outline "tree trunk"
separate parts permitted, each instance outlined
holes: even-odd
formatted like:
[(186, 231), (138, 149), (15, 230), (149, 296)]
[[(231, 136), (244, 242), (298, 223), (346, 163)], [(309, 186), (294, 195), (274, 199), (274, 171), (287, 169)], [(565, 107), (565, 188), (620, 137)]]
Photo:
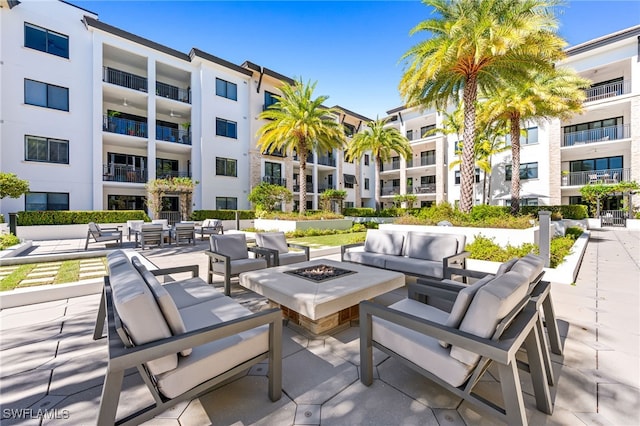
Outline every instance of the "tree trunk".
[[(486, 204), (489, 205), (491, 204), (491, 180), (492, 174), (489, 174), (489, 177), (487, 187), (487, 191)], [(492, 160), (490, 156), (489, 161), (489, 167), (491, 171), (492, 169)]]
[(466, 78), (463, 94), (464, 112), (463, 146), (462, 153), (462, 160), (460, 174), (460, 209), (462, 212), (469, 213), (473, 205), (473, 189), (475, 178), (475, 156), (474, 152), (476, 117), (475, 103), (477, 98), (477, 75), (471, 75)]
[(306, 200), (307, 196), (306, 185), (306, 161), (308, 153), (305, 148), (304, 153), (302, 150), (299, 152), (300, 158), (300, 174), (299, 179), (300, 179), (299, 210), (299, 215), (304, 215), (306, 211)]
[(520, 175), (519, 171), (520, 167), (520, 117), (518, 113), (511, 118), (511, 129), (510, 129), (512, 157), (511, 198), (511, 215), (517, 215), (520, 209)]
[(380, 182), (380, 168), (381, 160), (379, 156), (374, 157), (375, 161), (374, 168), (375, 190), (374, 194), (376, 211), (380, 211), (380, 195), (382, 190), (382, 186)]
[(482, 204), (486, 204), (487, 195), (486, 190), (487, 192), (487, 172), (483, 170), (483, 183), (482, 192), (483, 190), (482, 199)]

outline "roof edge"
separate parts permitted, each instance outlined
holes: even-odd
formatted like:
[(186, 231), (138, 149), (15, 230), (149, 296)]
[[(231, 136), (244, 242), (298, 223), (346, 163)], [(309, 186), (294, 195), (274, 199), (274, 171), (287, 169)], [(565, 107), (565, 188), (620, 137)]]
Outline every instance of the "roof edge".
[(614, 43), (622, 40), (636, 36), (640, 36), (640, 25), (628, 28), (597, 38), (588, 41), (569, 48), (565, 49), (565, 54), (568, 56), (572, 56)]
[(218, 57), (203, 51), (195, 47), (191, 49), (189, 56), (192, 60), (193, 56), (197, 56), (201, 58), (225, 67), (248, 76), (252, 76), (254, 74), (249, 70), (233, 63)]

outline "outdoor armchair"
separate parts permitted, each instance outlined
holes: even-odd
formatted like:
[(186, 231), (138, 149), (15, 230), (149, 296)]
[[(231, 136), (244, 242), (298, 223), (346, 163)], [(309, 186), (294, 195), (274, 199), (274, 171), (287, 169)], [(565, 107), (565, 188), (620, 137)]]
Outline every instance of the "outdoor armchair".
[(207, 236), (213, 235), (224, 234), (224, 230), (223, 228), (222, 221), (218, 219), (205, 219), (200, 226), (196, 226), (196, 234), (200, 234), (200, 238), (203, 239)]
[[(256, 233), (256, 245), (260, 248), (265, 249), (270, 257), (270, 266), (279, 266), (308, 261), (310, 257), (310, 249), (308, 246), (287, 242), (284, 232), (274, 232), (270, 233)], [(289, 251), (289, 248), (295, 248), (303, 251)]]
[(239, 234), (217, 235), (210, 235), (210, 250), (203, 252), (209, 257), (208, 268), (208, 283), (212, 285), (213, 279), (213, 274), (219, 274), (224, 276), (224, 292), (226, 296), (230, 296), (231, 292), (231, 277), (241, 274), (239, 273), (268, 268), (268, 259), (264, 258), (249, 258), (249, 252), (265, 254), (258, 248), (248, 248), (245, 233)]
[(88, 248), (88, 244), (92, 238), (95, 242), (105, 243), (104, 242), (114, 241), (120, 245), (118, 246), (122, 246), (122, 232), (119, 228), (115, 227), (108, 227), (102, 228), (94, 222), (90, 222), (88, 225), (88, 229), (85, 246), (85, 250), (89, 249)]
[(164, 238), (165, 232), (162, 224), (142, 224), (140, 232), (140, 238), (139, 242), (142, 249), (145, 249), (146, 246), (153, 245), (163, 247), (164, 243)]
[(172, 231), (172, 237), (176, 244), (176, 245), (180, 245), (180, 241), (186, 241), (191, 244), (195, 245), (195, 238), (196, 240), (195, 231), (195, 225), (192, 223), (176, 223)]
[(141, 226), (145, 223), (144, 220), (128, 220), (127, 223), (128, 236), (128, 240), (131, 241), (131, 236), (133, 235), (137, 244), (138, 239), (140, 230), (141, 230)]

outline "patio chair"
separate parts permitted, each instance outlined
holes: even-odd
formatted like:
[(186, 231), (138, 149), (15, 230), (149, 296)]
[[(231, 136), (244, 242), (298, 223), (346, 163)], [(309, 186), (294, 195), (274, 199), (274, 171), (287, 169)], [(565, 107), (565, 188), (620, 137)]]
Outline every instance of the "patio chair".
[(139, 243), (141, 248), (143, 249), (147, 246), (152, 245), (162, 247), (164, 246), (164, 232), (162, 224), (142, 224), (140, 232), (140, 239)]
[(196, 226), (196, 234), (200, 234), (200, 238), (203, 239), (207, 236), (213, 235), (224, 234), (224, 231), (222, 221), (218, 219), (205, 219), (200, 226)]
[(136, 245), (138, 240), (138, 235), (141, 229), (142, 224), (145, 224), (144, 220), (128, 220), (127, 223), (128, 236), (128, 240), (131, 241), (132, 234), (135, 237)]
[(120, 248), (122, 245), (122, 231), (117, 227), (108, 227), (102, 228), (94, 222), (90, 222), (88, 225), (88, 229), (85, 246), (85, 250), (88, 250), (88, 245), (91, 239), (93, 239), (93, 242), (106, 243), (104, 242), (114, 241), (119, 244)]
[[(293, 243), (287, 243), (284, 232), (275, 232), (271, 233), (256, 233), (256, 245), (260, 248), (268, 250), (270, 254), (271, 260), (270, 262), (271, 266), (279, 266), (308, 261), (310, 257), (310, 247)], [(289, 251), (289, 248), (295, 248), (303, 251)]]
[[(527, 421), (516, 355), (522, 345), (526, 348), (537, 408), (544, 413), (551, 414), (553, 409), (541, 351), (541, 344), (537, 326), (538, 312), (529, 305), (528, 279), (517, 272), (508, 272), (498, 277), (487, 277), (457, 293), (452, 297), (453, 309), (449, 313), (418, 301), (417, 297), (428, 295), (429, 287), (409, 283), (409, 297), (387, 307), (367, 301), (360, 302), (360, 328), (361, 382), (368, 386), (373, 383), (373, 347), (377, 348), (468, 402), (483, 412), (495, 416), (510, 425), (526, 425)], [(496, 364), (503, 403), (501, 407), (476, 393), (475, 388), (491, 364)]]
[(268, 268), (268, 260), (264, 258), (249, 258), (249, 250), (255, 254), (266, 254), (261, 249), (254, 247), (248, 248), (245, 234), (216, 235), (210, 235), (210, 250), (204, 252), (210, 258), (208, 264), (208, 283), (212, 285), (213, 279), (213, 274), (220, 274), (224, 276), (224, 294), (229, 297), (231, 293), (231, 277), (241, 274), (239, 273)]
[(196, 240), (195, 231), (195, 225), (192, 223), (176, 223), (172, 231), (173, 237), (174, 242), (175, 241), (176, 245), (180, 245), (180, 241), (186, 241), (191, 244), (195, 245), (195, 238)]

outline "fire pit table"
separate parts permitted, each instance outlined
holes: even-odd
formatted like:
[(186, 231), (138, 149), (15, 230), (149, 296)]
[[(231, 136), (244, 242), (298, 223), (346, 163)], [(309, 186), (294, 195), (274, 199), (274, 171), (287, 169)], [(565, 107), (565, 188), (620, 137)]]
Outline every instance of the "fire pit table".
[(322, 334), (358, 318), (358, 305), (360, 301), (367, 300), (403, 286), (405, 282), (405, 274), (349, 263), (345, 263), (324, 259), (318, 259), (312, 261), (242, 273), (239, 279), (240, 285), (268, 298), (272, 305), (281, 307), (284, 317), (314, 334)]

